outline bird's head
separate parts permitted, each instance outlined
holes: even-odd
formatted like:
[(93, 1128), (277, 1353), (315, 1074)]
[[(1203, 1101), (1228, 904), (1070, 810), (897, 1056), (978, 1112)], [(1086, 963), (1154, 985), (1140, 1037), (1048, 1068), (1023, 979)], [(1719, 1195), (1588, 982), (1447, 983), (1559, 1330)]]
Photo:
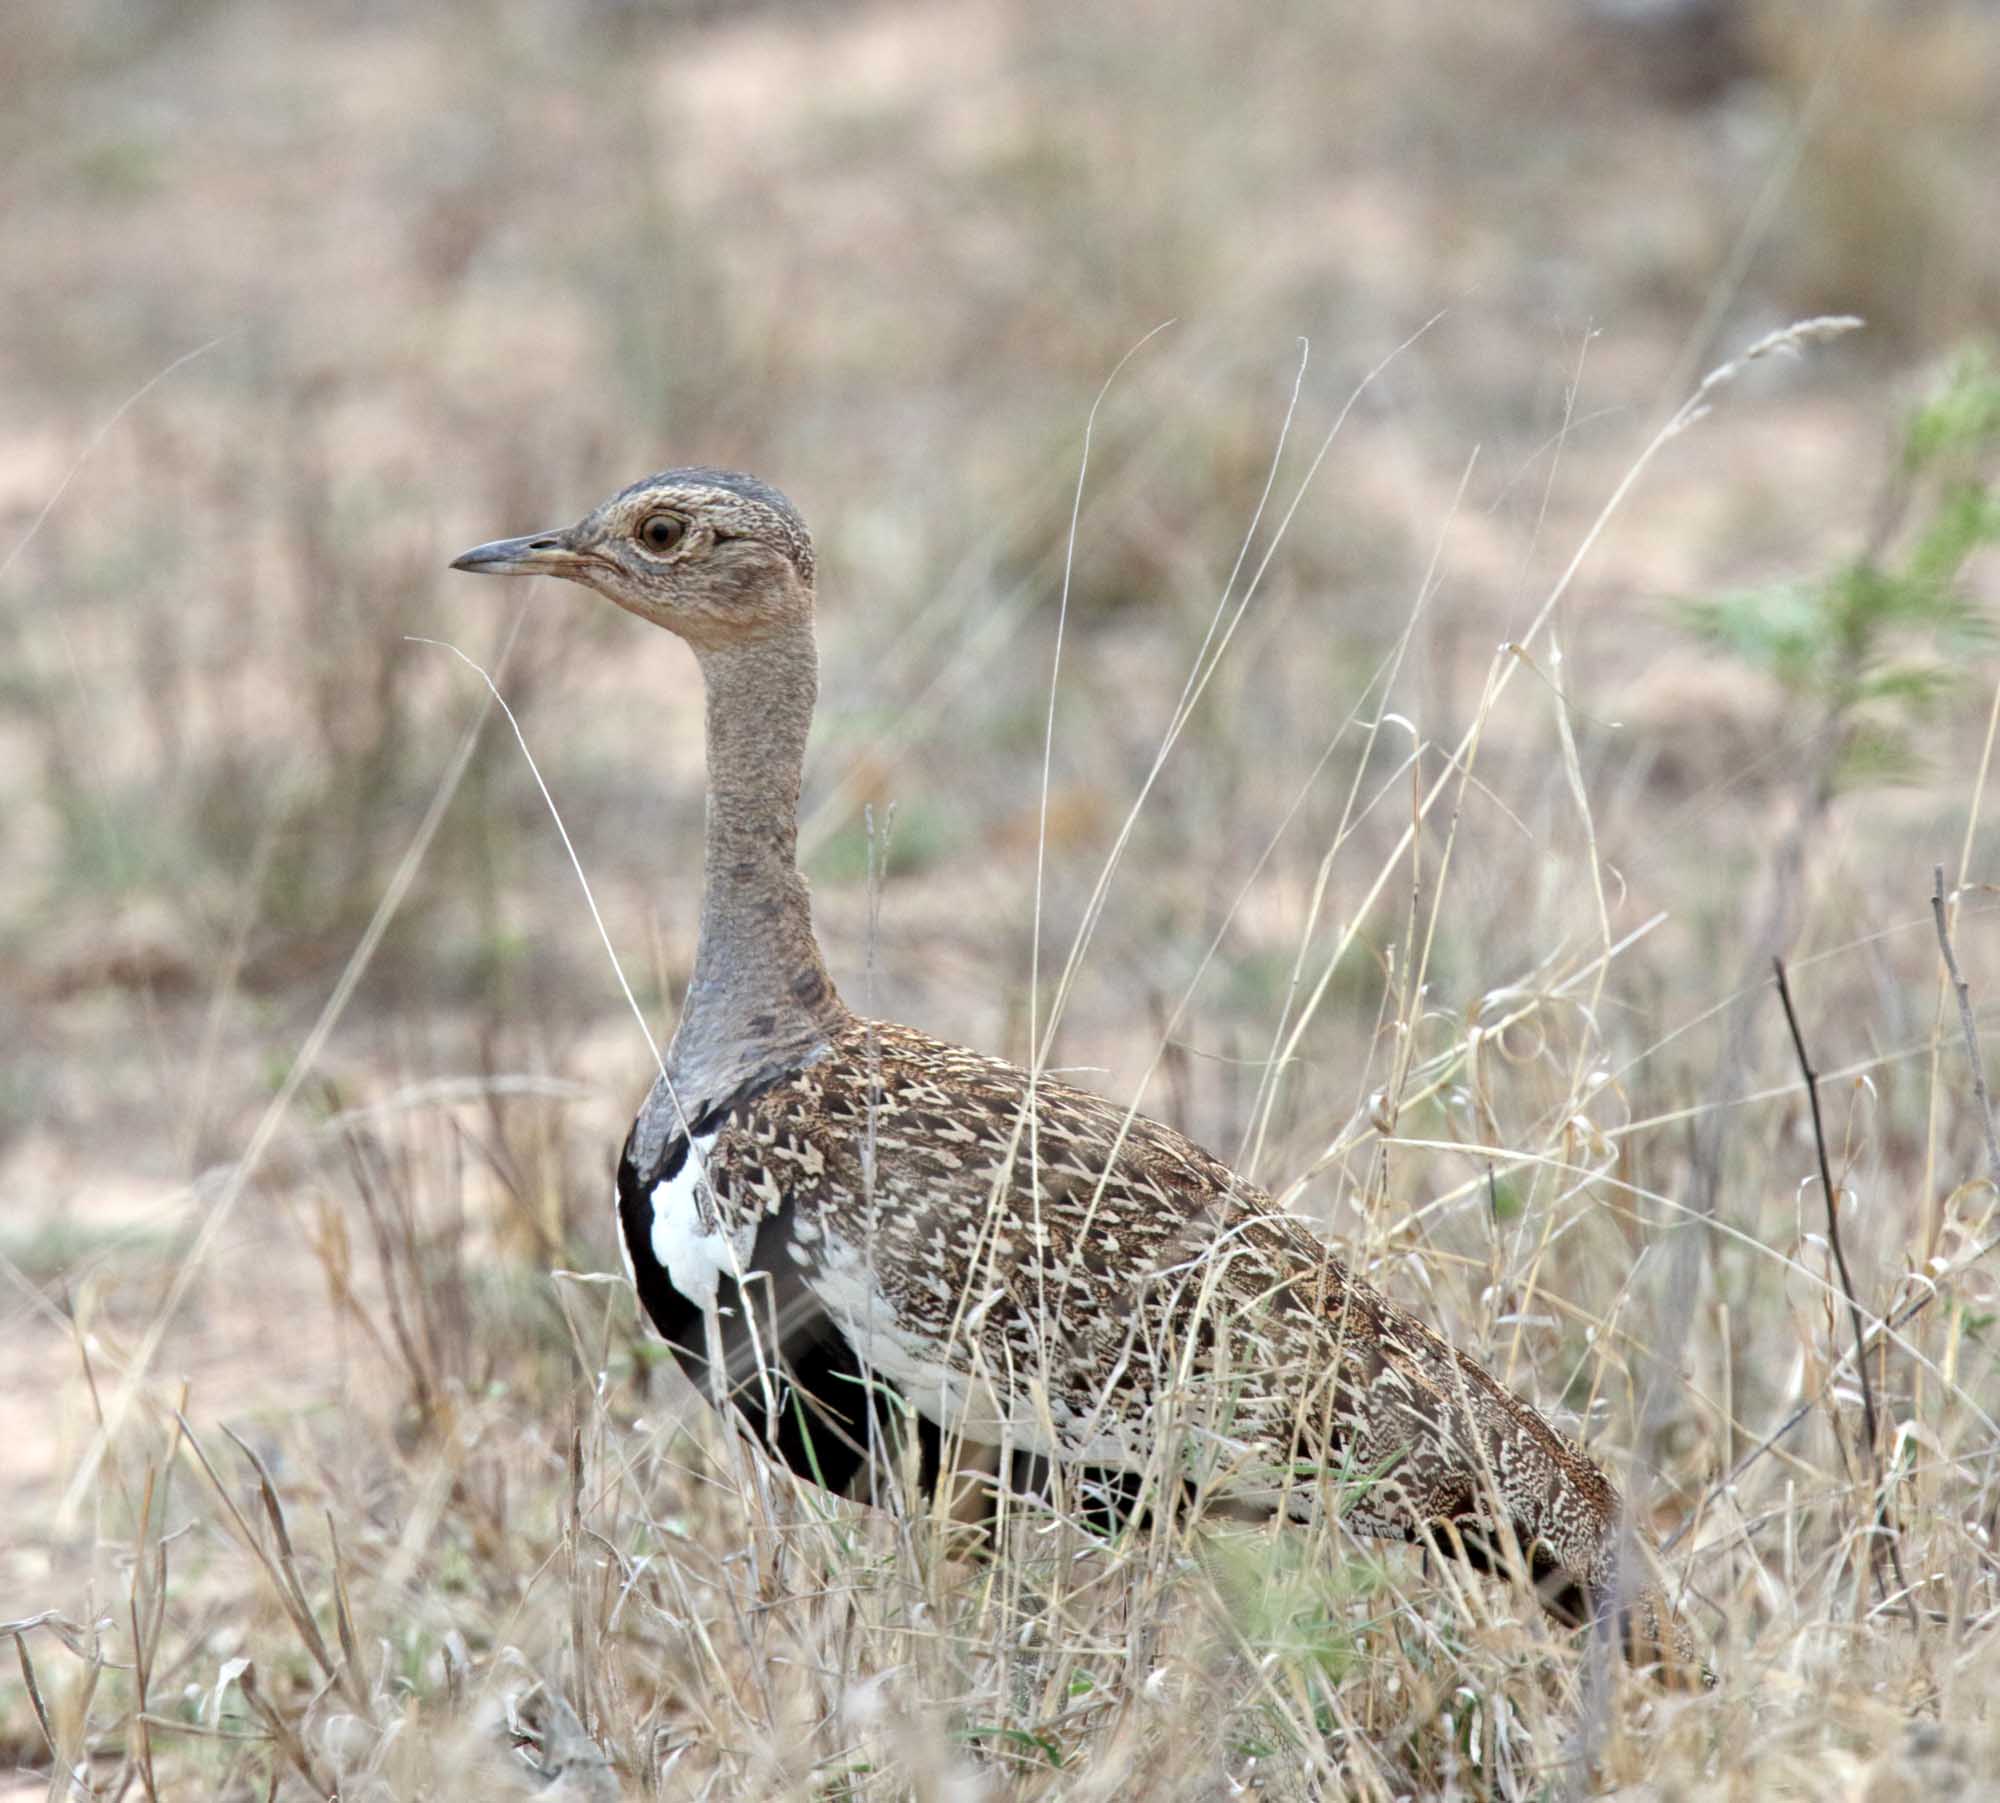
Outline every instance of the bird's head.
[(815, 557), (810, 537), (796, 509), (782, 493), (754, 476), (707, 468), (685, 468), (665, 471), (633, 484), (566, 529), (481, 544), (452, 561), (452, 568), (478, 573), (555, 575), (593, 588), (632, 613), (667, 628), (699, 649), (718, 649), (782, 635), (811, 624)]

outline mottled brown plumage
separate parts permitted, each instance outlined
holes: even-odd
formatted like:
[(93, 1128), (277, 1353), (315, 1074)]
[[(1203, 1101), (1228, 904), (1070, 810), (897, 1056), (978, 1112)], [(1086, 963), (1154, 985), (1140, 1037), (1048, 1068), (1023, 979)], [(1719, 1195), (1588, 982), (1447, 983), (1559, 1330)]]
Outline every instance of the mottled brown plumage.
[[(1357, 1533), (1461, 1544), (1482, 1567), (1501, 1560), (1503, 1518), (1552, 1612), (1577, 1624), (1614, 1585), (1620, 1498), (1583, 1451), (1424, 1324), (1354, 1275), (1309, 1228), (1177, 1131), (1053, 1079), (1030, 1083), (1022, 1070), (900, 1026), (848, 1017), (821, 1058), (721, 1114), (706, 1155), (706, 1192), (725, 1231), (785, 1217), (789, 1259), (862, 1354), (933, 1418), (955, 1424), (973, 1445), (1001, 1442), (1083, 1466), (1141, 1471), (1163, 1487), (1181, 1478), (1233, 1501), (1307, 1520), (1330, 1507)], [(1658, 1634), (1657, 1601), (1642, 1599), (1641, 1637)], [(939, 1368), (935, 1405), (916, 1370), (926, 1358)], [(733, 1374), (734, 1389), (755, 1381), (754, 1367)]]
[(1585, 1453), (1467, 1357), (1351, 1272), (1308, 1227), (1179, 1133), (1076, 1088), (845, 1009), (821, 962), (794, 854), (799, 776), (814, 690), (811, 542), (790, 503), (754, 478), (683, 469), (632, 486), (567, 532), (477, 548), (460, 567), (568, 575), (689, 640), (707, 676), (710, 795), (701, 942), (680, 1029), (620, 1161), (620, 1218), (639, 1296), (699, 1387), (798, 1473), (840, 1491), (880, 1487), (898, 1449), (914, 1438), (927, 1482), (967, 1449), (990, 1449), (1005, 1468), (1057, 1466), (1100, 1484), (1119, 1504), (1198, 1491), (1236, 1508), (1313, 1521), (1332, 1510), (1354, 1531), (1432, 1544), (1494, 1571), (1520, 1566), (1551, 1613), (1572, 1625), (1618, 1609), (1632, 1653), (1695, 1670), (1689, 1637), (1641, 1572), (1620, 1584), (1620, 1496)]

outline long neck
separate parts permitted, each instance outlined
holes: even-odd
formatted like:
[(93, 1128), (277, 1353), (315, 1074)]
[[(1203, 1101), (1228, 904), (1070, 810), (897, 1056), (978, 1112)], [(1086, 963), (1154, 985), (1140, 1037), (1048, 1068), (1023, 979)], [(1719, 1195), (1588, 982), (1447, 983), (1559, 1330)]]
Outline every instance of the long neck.
[(809, 626), (756, 645), (697, 650), (706, 686), (707, 794), (704, 891), (695, 968), (669, 1058), (669, 1070), (685, 1101), (717, 1102), (750, 1078), (817, 1048), (844, 1011), (822, 959), (812, 928), (807, 887), (796, 866), (797, 820), (805, 748), (817, 691), (817, 657)]

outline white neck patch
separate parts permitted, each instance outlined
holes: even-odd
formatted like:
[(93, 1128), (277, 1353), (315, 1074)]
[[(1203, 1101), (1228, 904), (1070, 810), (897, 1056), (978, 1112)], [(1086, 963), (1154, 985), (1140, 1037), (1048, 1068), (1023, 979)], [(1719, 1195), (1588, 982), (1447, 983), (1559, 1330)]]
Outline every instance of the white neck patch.
[(747, 1267), (756, 1235), (754, 1218), (730, 1234), (724, 1231), (706, 1180), (708, 1157), (720, 1130), (691, 1140), (677, 1172), (652, 1188), (649, 1244), (654, 1260), (664, 1270), (675, 1291), (703, 1309), (714, 1304), (722, 1276), (739, 1281)]

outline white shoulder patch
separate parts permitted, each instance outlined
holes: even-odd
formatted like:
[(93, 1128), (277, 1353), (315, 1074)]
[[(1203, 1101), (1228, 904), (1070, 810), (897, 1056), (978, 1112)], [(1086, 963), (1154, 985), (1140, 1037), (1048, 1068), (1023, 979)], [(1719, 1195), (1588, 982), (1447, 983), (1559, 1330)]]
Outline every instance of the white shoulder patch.
[(707, 1156), (718, 1134), (693, 1139), (677, 1173), (656, 1185), (651, 1194), (652, 1218), (649, 1237), (652, 1254), (678, 1292), (703, 1309), (714, 1303), (721, 1277), (740, 1278), (750, 1258), (755, 1236), (754, 1220), (730, 1236), (723, 1231), (706, 1182)]

